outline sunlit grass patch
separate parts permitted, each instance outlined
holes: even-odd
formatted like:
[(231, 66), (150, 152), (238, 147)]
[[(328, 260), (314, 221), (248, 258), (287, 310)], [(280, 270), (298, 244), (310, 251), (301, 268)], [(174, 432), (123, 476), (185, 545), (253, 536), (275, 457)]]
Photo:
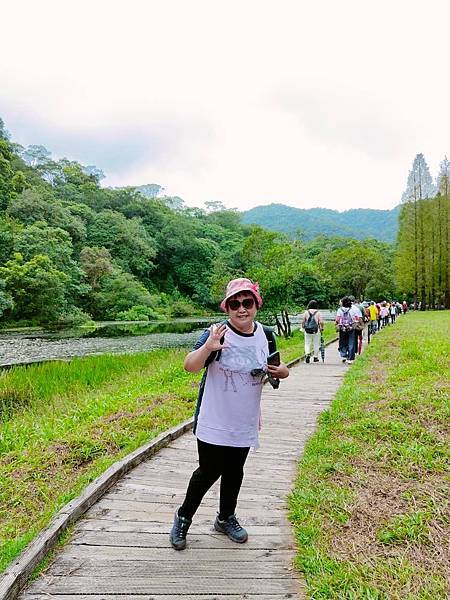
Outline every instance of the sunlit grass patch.
[(429, 532), (427, 521), (431, 520), (433, 515), (422, 510), (408, 514), (404, 514), (393, 517), (387, 524), (378, 531), (377, 536), (380, 542), (387, 545), (388, 544), (399, 543), (409, 541), (419, 543), (430, 543)]
[(448, 510), (449, 487), (445, 476), (448, 471), (449, 364), (450, 312), (410, 314), (376, 335), (367, 351), (350, 369), (329, 410), (321, 415), (318, 430), (308, 443), (290, 500), (291, 516), (298, 543), (297, 567), (305, 574), (310, 598), (358, 599), (362, 598), (443, 600), (449, 595), (448, 552), (449, 521)]

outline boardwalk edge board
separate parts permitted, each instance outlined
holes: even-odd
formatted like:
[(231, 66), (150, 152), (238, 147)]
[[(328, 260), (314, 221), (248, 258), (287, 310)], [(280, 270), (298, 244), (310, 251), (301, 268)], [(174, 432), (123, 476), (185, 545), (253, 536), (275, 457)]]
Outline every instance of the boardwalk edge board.
[[(34, 570), (50, 551), (55, 548), (61, 535), (74, 523), (118, 481), (126, 474), (148, 458), (155, 454), (162, 448), (193, 428), (193, 417), (181, 424), (162, 433), (150, 442), (140, 447), (112, 465), (105, 472), (86, 487), (82, 494), (64, 506), (56, 515), (49, 524), (30, 544), (22, 553), (6, 570), (0, 578), (0, 600), (14, 600), (26, 585)], [(304, 354), (286, 363), (289, 368), (303, 360)], [(324, 344), (327, 346), (336, 341), (337, 337)]]
[(193, 427), (193, 418), (192, 418), (175, 427), (164, 432), (148, 443), (140, 447), (112, 465), (100, 476), (87, 486), (80, 496), (66, 504), (56, 515), (51, 522), (7, 569), (0, 579), (0, 600), (14, 600), (26, 584), (34, 570), (42, 560), (56, 545), (62, 533), (75, 522), (94, 504), (104, 495), (106, 491), (132, 469)]

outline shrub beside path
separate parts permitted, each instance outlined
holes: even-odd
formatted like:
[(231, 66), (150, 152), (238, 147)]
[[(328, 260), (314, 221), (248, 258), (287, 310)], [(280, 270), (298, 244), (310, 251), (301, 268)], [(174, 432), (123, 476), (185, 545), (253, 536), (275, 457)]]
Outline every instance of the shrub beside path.
[(287, 516), (287, 496), (292, 488), (297, 463), (306, 441), (315, 428), (318, 414), (328, 407), (347, 369), (338, 358), (337, 343), (327, 347), (326, 363), (308, 365), (301, 363), (291, 369), (290, 377), (282, 382), (279, 391), (266, 385), (263, 394), (263, 427), (258, 451), (249, 455), (237, 511), (238, 516), (249, 533), (248, 543), (241, 545), (235, 544), (225, 536), (214, 531), (213, 525), (218, 503), (219, 487), (216, 483), (206, 496), (195, 517), (188, 535), (188, 548), (178, 553), (170, 547), (169, 534), (175, 508), (181, 504), (189, 477), (196, 465), (196, 446), (194, 436), (190, 433), (183, 435), (146, 462), (142, 463), (121, 480), (93, 506), (77, 524), (71, 538), (48, 567), (20, 597), (24, 600), (43, 600), (50, 597), (66, 600), (73, 598), (78, 600), (124, 596), (146, 600), (175, 600), (176, 596), (196, 596), (197, 600), (211, 600), (218, 597), (255, 599), (262, 595), (266, 600), (304, 597), (303, 586), (292, 566), (295, 550), (294, 537)]

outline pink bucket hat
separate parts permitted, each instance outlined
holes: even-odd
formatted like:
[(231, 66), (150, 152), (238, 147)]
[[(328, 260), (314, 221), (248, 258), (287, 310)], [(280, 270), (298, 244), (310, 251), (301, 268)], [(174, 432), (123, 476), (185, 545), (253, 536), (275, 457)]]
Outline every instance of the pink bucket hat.
[(256, 300), (257, 307), (260, 308), (263, 303), (261, 296), (259, 292), (259, 285), (257, 282), (253, 283), (250, 279), (244, 278), (238, 278), (230, 281), (227, 285), (226, 290), (225, 297), (221, 303), (220, 308), (226, 313), (226, 304), (228, 299), (235, 295), (246, 291), (251, 292), (254, 296)]

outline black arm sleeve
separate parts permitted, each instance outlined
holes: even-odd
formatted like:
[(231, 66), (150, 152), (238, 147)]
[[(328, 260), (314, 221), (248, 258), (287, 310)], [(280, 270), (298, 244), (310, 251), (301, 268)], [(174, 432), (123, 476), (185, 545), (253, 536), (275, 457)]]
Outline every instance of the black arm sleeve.
[[(210, 333), (209, 329), (206, 329), (202, 334), (201, 336), (194, 346), (192, 350), (193, 351), (197, 350), (203, 346), (208, 338)], [(205, 362), (205, 367), (209, 365), (215, 358), (217, 354), (216, 350), (215, 352), (211, 352)]]

